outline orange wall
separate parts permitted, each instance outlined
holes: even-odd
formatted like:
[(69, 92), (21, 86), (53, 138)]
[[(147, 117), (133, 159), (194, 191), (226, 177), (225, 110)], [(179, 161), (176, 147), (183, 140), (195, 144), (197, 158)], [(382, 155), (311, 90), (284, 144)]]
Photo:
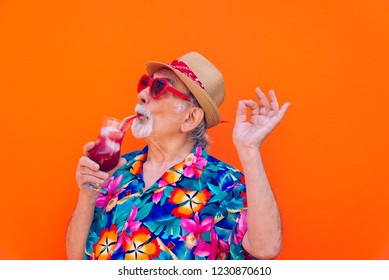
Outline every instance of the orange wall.
[[(144, 62), (153, 59), (169, 61), (189, 51), (196, 50), (211, 59), (225, 74), (227, 97), (222, 107), (223, 119), (229, 122), (209, 131), (214, 142), (211, 153), (239, 167), (235, 151), (230, 139), (237, 99), (253, 97), (255, 87), (260, 86), (264, 90), (275, 89), (281, 103), (290, 101), (291, 105), (284, 120), (262, 148), (265, 165), (281, 209), (284, 229), (284, 246), (279, 259), (389, 259), (389, 208), (388, 161), (389, 119), (386, 115), (389, 101), (388, 87), (389, 43), (388, 1), (317, 1), (234, 1), (230, 0), (166, 1), (45, 1), (1, 0), (0, 5), (0, 68), (1, 186), (0, 259), (65, 259), (65, 235), (66, 227), (77, 197), (75, 169), (85, 143), (97, 137), (101, 116), (109, 115), (121, 118), (132, 113), (136, 100), (136, 82), (144, 70)], [(129, 133), (122, 150), (127, 151), (142, 147), (142, 142), (135, 141)]]

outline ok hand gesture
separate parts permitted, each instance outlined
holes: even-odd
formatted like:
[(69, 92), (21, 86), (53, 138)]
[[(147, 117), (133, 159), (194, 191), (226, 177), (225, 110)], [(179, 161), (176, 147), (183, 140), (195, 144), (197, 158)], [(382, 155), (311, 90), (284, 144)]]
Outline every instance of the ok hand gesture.
[[(258, 88), (256, 88), (256, 94), (259, 99), (259, 103), (252, 100), (247, 100), (239, 101), (237, 111), (235, 124), (233, 132), (233, 142), (238, 150), (249, 148), (258, 149), (266, 138), (278, 124), (281, 120), (290, 104), (286, 103), (279, 109), (278, 101), (273, 90), (269, 90), (269, 101), (263, 92)], [(251, 110), (248, 120), (246, 117), (247, 107)]]

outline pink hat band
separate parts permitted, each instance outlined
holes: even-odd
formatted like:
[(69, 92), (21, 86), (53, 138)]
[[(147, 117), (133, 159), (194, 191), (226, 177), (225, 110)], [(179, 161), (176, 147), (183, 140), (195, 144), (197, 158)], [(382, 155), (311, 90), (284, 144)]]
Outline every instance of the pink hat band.
[(194, 74), (187, 64), (186, 64), (182, 61), (179, 60), (175, 60), (168, 64), (171, 66), (171, 67), (179, 71), (183, 74), (191, 79), (198, 85), (203, 89), (205, 89), (204, 86), (197, 76)]

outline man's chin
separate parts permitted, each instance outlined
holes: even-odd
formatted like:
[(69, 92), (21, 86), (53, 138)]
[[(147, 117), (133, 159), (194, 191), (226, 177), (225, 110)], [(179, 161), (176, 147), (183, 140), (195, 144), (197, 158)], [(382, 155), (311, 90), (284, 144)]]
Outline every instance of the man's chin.
[(146, 138), (151, 135), (152, 129), (152, 124), (150, 123), (143, 124), (139, 121), (137, 120), (138, 122), (134, 122), (131, 128), (133, 136), (136, 138), (141, 139)]
[(147, 135), (135, 134), (133, 132), (133, 137), (137, 139), (145, 139), (149, 137), (151, 135)]

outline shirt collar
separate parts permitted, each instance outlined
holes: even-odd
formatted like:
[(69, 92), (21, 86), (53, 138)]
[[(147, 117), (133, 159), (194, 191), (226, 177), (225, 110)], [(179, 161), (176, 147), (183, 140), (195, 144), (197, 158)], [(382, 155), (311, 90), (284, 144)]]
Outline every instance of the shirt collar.
[[(173, 166), (168, 170), (165, 173), (159, 180), (160, 181), (165, 180), (161, 183), (173, 184), (179, 180), (181, 176), (192, 179), (199, 179), (203, 171), (207, 164), (208, 160), (208, 154), (205, 149), (203, 145), (197, 143), (192, 150), (186, 157), (183, 161)], [(143, 164), (147, 158), (148, 146), (145, 146), (135, 157), (131, 163), (130, 172), (135, 175), (141, 174), (143, 170)]]

